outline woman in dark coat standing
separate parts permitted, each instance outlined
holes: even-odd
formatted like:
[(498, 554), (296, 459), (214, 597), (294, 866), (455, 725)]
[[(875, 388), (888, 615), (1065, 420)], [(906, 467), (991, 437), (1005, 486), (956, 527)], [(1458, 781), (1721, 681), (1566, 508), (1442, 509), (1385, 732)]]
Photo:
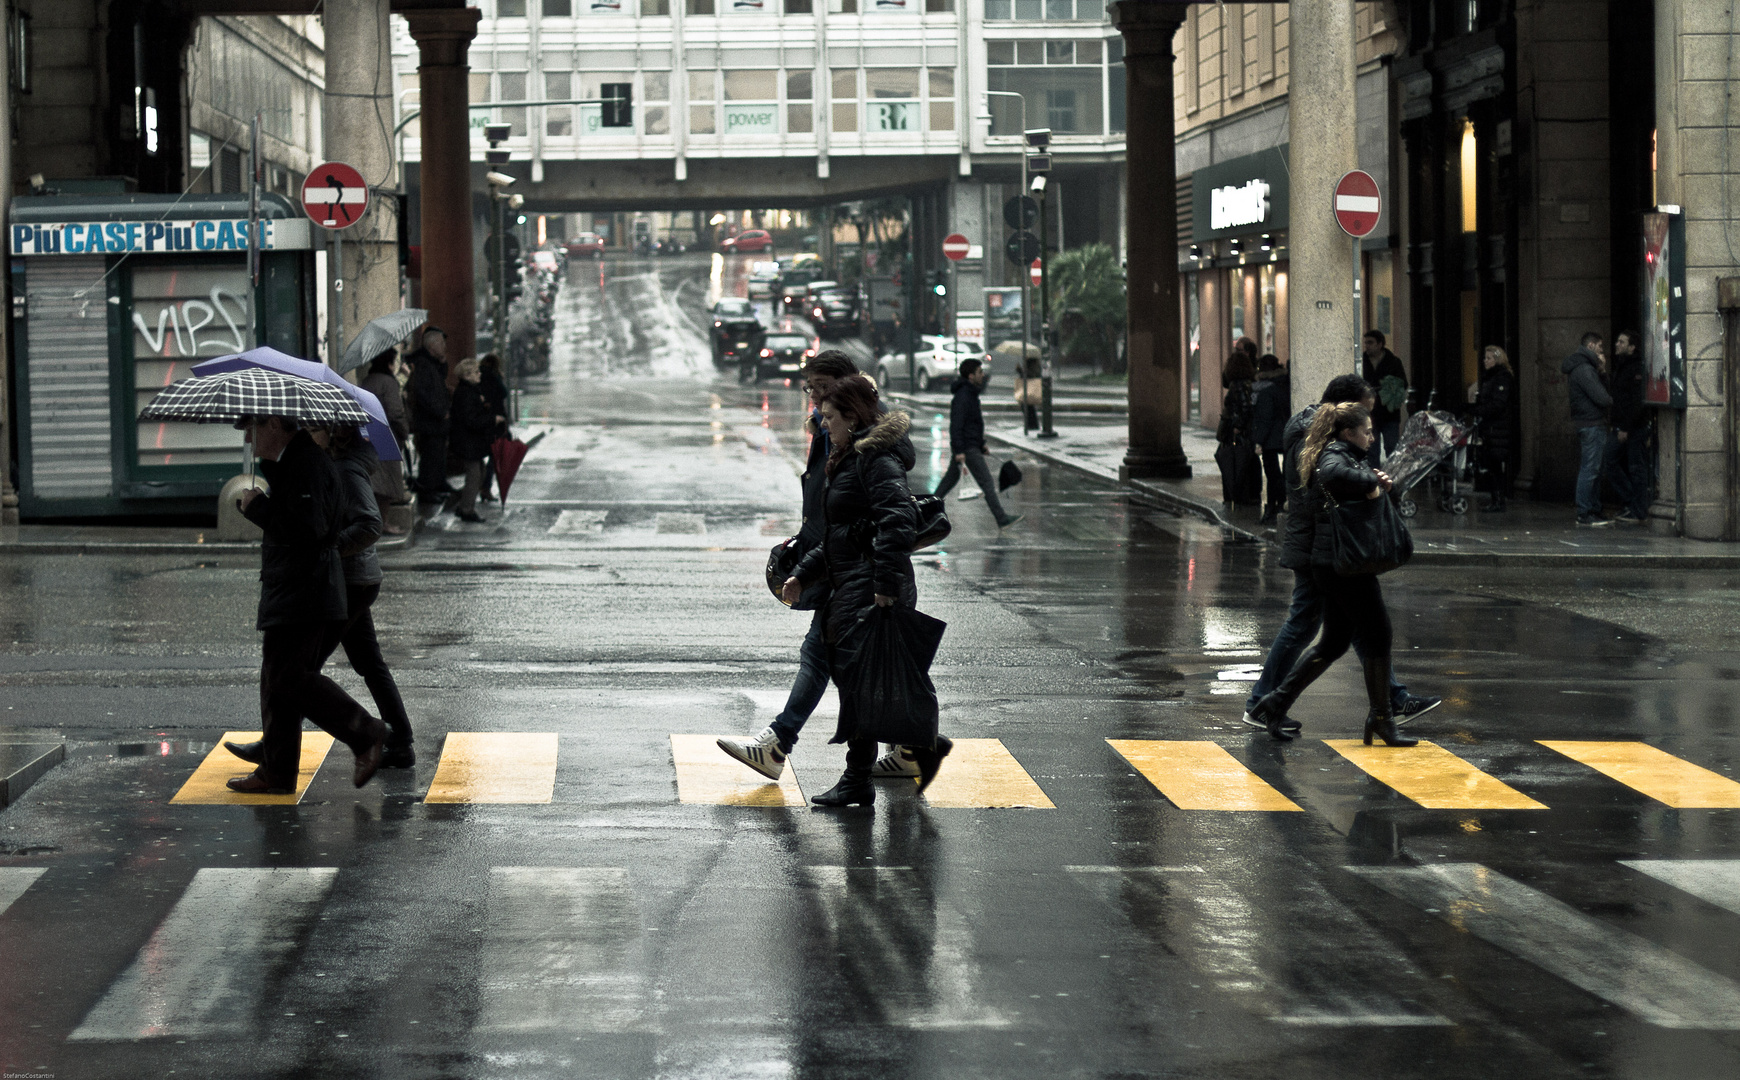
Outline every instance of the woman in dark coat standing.
[[(1254, 407), (1253, 388), (1256, 372), (1253, 355), (1240, 346), (1230, 356), (1222, 376), (1225, 393), (1216, 438), (1220, 444), (1214, 456), (1222, 477), (1223, 501), (1230, 505), (1253, 504), (1259, 502), (1262, 482), (1256, 447), (1252, 434)], [(1249, 339), (1241, 339), (1241, 346)]]
[(1481, 510), (1505, 511), (1510, 485), (1509, 466), (1512, 436), (1511, 408), (1515, 395), (1515, 377), (1504, 349), (1490, 344), (1483, 352), (1483, 370), (1477, 386), (1473, 390), (1473, 413), (1480, 421), (1480, 445), (1477, 461), (1479, 469), (1489, 478), (1490, 498)]
[(1358, 403), (1322, 404), (1314, 414), (1299, 456), (1299, 479), (1308, 488), (1305, 505), (1312, 513), (1310, 573), (1325, 601), (1322, 634), (1275, 690), (1259, 700), (1251, 715), (1278, 740), (1294, 739), (1297, 730), (1286, 725), (1288, 712), (1301, 694), (1348, 650), (1357, 628), (1364, 645), (1363, 670), (1370, 711), (1364, 725), (1364, 741), (1369, 746), (1375, 734), (1391, 747), (1417, 746), (1418, 741), (1396, 733), (1390, 685), (1392, 627), (1377, 574), (1342, 575), (1335, 568), (1330, 505), (1385, 497), (1392, 484), (1389, 476), (1368, 466), (1368, 453), (1376, 438), (1368, 410)]
[[(831, 590), (824, 613), (824, 640), (833, 652), (832, 676), (843, 694), (839, 729), (832, 741), (848, 743), (846, 769), (836, 786), (811, 801), (821, 806), (873, 805), (875, 793), (870, 777), (878, 745), (876, 739), (859, 737), (845, 689), (865, 674), (854, 667), (854, 638), (860, 621), (876, 607), (916, 606), (917, 590), (909, 553), (916, 539), (916, 517), (900, 450), (910, 425), (907, 413), (892, 411), (881, 413), (874, 385), (860, 374), (838, 380), (822, 399), (821, 412), (832, 447), (826, 466), (827, 488), (823, 503), (825, 522), (822, 541), (805, 555), (781, 589), (788, 603), (797, 603), (805, 587), (826, 578)], [(910, 747), (919, 769), (919, 790), (929, 785), (953, 743), (939, 735), (933, 748)]]
[(453, 394), (449, 444), (454, 455), (465, 464), (465, 482), (458, 508), (458, 515), (463, 521), (480, 522), (484, 520), (476, 511), (476, 503), (483, 484), (484, 469), (483, 464), (498, 425), (506, 418), (493, 413), (481, 389), (481, 373), (477, 361), (468, 358), (458, 365), (459, 382)]
[[(509, 391), (502, 374), (502, 362), (498, 354), (490, 353), (483, 356), (479, 364), (481, 377), (479, 385), (485, 401), (493, 415), (505, 418), (508, 414)], [(485, 502), (494, 501), (493, 489), (496, 471), (492, 444), (486, 457), (485, 468), (481, 497)], [(504, 419), (497, 427), (491, 442), (509, 435), (508, 425)]]

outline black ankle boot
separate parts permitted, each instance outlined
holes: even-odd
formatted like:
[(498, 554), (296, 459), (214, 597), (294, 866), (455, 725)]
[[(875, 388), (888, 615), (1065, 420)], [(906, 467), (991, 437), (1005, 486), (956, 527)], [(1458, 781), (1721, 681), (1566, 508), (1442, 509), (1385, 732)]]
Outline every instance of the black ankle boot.
[(1299, 722), (1289, 717), (1277, 694), (1273, 693), (1262, 698), (1251, 713), (1252, 717), (1260, 722), (1274, 739), (1281, 741), (1290, 741), (1296, 738), (1301, 726)]
[(844, 773), (834, 787), (819, 795), (812, 797), (812, 804), (823, 807), (872, 806), (875, 800), (875, 790), (868, 773), (849, 770)]
[(1400, 734), (1397, 729), (1393, 717), (1387, 714), (1383, 715), (1367, 715), (1364, 731), (1364, 744), (1368, 746), (1372, 745), (1374, 735), (1381, 739), (1386, 746), (1395, 747), (1410, 747), (1418, 745), (1419, 740)]
[(940, 767), (941, 762), (952, 750), (952, 741), (945, 737), (938, 735), (933, 749), (912, 748), (911, 753), (919, 770), (918, 791), (923, 792), (935, 778)]

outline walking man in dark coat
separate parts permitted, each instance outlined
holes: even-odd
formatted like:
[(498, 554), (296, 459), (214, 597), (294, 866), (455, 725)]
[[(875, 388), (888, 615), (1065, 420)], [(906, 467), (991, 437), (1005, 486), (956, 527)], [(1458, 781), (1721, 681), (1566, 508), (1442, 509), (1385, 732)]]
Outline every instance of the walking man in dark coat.
[(952, 385), (953, 395), (950, 413), (950, 451), (953, 459), (934, 493), (939, 498), (946, 496), (959, 481), (964, 463), (983, 492), (985, 503), (1000, 528), (1014, 524), (1022, 515), (1011, 516), (1001, 506), (995, 481), (985, 461), (986, 446), (980, 396), (986, 377), (982, 362), (976, 358), (961, 361), (959, 375)]
[(356, 759), (353, 782), (361, 788), (379, 768), (387, 726), (369, 714), (337, 684), (320, 673), (325, 642), (339, 638), (347, 613), (346, 590), (337, 540), (345, 523), (342, 481), (336, 465), (291, 418), (263, 416), (237, 424), (248, 431), (271, 495), (249, 488), (240, 499), (242, 514), (264, 530), (257, 628), (263, 632), (261, 681), (262, 739), (259, 744), (226, 744), (233, 752), (259, 766), (252, 774), (228, 780), (229, 789), (248, 794), (288, 794), (296, 789), (300, 761), (301, 719), (305, 716), (351, 749)]
[(447, 442), (452, 395), (447, 384), (446, 337), (441, 328), (430, 326), (423, 331), (422, 346), (410, 355), (411, 373), (409, 380), (412, 430), (418, 457), (417, 491), (436, 511), (452, 493), (446, 477)]

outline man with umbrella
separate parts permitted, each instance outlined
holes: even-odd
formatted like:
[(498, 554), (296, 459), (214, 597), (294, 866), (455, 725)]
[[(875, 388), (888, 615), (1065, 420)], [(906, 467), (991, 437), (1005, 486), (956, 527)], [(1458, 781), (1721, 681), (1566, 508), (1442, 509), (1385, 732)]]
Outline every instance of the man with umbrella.
[(254, 773), (228, 780), (229, 789), (250, 794), (281, 794), (295, 790), (300, 763), (301, 717), (305, 716), (351, 749), (355, 755), (354, 785), (363, 787), (379, 767), (387, 728), (320, 671), (323, 641), (343, 623), (347, 613), (345, 586), (337, 543), (343, 516), (342, 480), (335, 465), (294, 418), (278, 415), (244, 416), (235, 425), (248, 433), (271, 495), (249, 488), (240, 498), (241, 513), (264, 530), (257, 628), (263, 632), (261, 686), (263, 737), (259, 745), (229, 747), (258, 766)]

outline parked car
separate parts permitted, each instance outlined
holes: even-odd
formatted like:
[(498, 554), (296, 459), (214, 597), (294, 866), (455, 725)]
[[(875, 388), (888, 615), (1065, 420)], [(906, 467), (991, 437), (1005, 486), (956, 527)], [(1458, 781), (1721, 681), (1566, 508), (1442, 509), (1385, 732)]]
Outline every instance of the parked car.
[(738, 362), (752, 348), (759, 349), (764, 330), (751, 302), (747, 298), (727, 297), (718, 301), (712, 309), (711, 345), (715, 364), (721, 366)]
[(773, 239), (767, 230), (751, 229), (732, 237), (725, 238), (720, 245), (721, 251), (729, 253), (769, 252), (773, 250)]
[(806, 360), (817, 352), (816, 343), (801, 334), (782, 329), (768, 333), (751, 361), (743, 361), (740, 366), (740, 381), (751, 382), (770, 377), (782, 377), (797, 378)]
[(772, 299), (780, 281), (780, 270), (777, 262), (759, 262), (754, 264), (747, 286), (748, 296), (752, 299)]
[[(971, 357), (984, 358), (984, 354), (976, 348), (965, 343), (956, 343), (953, 339), (930, 335), (921, 335), (918, 347), (914, 353), (917, 389), (934, 390), (946, 387), (958, 373), (959, 363)], [(883, 354), (877, 361), (876, 376), (879, 385), (891, 387), (897, 383), (906, 383), (908, 369), (905, 351), (895, 352), (891, 351)]]
[(812, 284), (809, 302), (809, 317), (822, 336), (849, 336), (858, 333), (860, 328), (860, 312), (856, 291), (850, 287), (829, 284), (829, 288), (819, 289)]
[(570, 239), (567, 244), (567, 251), (570, 258), (574, 258), (583, 256), (598, 259), (602, 258), (605, 247), (604, 238), (599, 234), (588, 232), (583, 232)]

